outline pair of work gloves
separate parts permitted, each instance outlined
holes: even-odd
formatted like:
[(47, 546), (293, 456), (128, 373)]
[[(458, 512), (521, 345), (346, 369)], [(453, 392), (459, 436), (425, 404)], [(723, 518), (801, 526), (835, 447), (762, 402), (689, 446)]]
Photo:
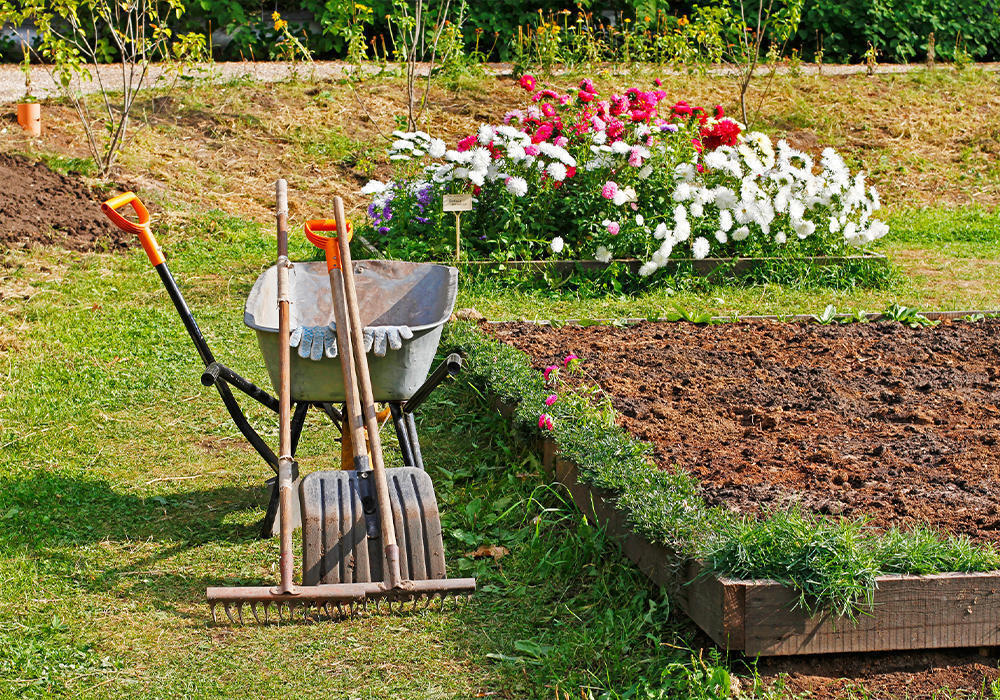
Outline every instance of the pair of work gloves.
[[(298, 348), (298, 355), (303, 358), (307, 358), (317, 361), (324, 357), (335, 358), (338, 354), (338, 348), (335, 321), (326, 326), (298, 327), (291, 332), (289, 343), (291, 347)], [(413, 331), (407, 326), (377, 326), (363, 328), (364, 349), (366, 353), (374, 351), (375, 356), (384, 357), (388, 349), (399, 350), (402, 346), (402, 341), (413, 338)]]

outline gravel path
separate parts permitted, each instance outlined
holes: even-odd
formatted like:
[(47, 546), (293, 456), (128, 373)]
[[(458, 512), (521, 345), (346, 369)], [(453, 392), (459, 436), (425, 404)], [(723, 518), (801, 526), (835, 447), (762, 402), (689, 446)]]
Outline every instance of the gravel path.
[[(283, 62), (223, 62), (203, 65), (196, 68), (195, 74), (219, 82), (227, 82), (246, 76), (262, 82), (275, 82), (288, 79), (297, 73), (301, 77), (318, 80), (343, 77), (349, 65), (339, 61), (317, 61), (311, 64), (294, 65)], [(0, 69), (0, 104), (16, 102), (23, 94), (23, 76), (17, 64), (1, 64)], [(48, 72), (42, 68), (37, 67), (32, 71), (33, 93), (36, 97), (43, 98), (57, 95), (58, 91)], [(120, 89), (123, 83), (121, 64), (106, 64), (98, 68), (103, 81), (114, 89)], [(849, 75), (866, 71), (865, 65), (823, 65), (822, 75)], [(926, 69), (924, 64), (883, 64), (878, 67), (877, 73), (901, 73)], [(513, 69), (510, 63), (490, 63), (487, 68), (496, 75), (509, 75)], [(154, 80), (165, 73), (163, 65), (151, 65), (150, 78)], [(817, 72), (814, 64), (802, 64), (800, 68), (803, 75), (813, 75)], [(1000, 63), (976, 64), (981, 69), (994, 72), (1000, 71)], [(99, 87), (95, 79), (83, 84), (84, 92), (96, 92)], [(709, 73), (720, 74), (727, 72), (727, 67), (710, 69)], [(379, 71), (379, 66), (366, 66), (364, 70), (374, 73)], [(419, 71), (426, 75), (427, 65), (423, 64)], [(789, 68), (781, 67), (778, 72), (785, 73)], [(663, 75), (674, 72), (664, 68)], [(762, 68), (757, 71), (763, 74), (768, 69)], [(615, 66), (608, 64), (607, 68), (614, 70)], [(943, 64), (940, 69), (948, 69)]]

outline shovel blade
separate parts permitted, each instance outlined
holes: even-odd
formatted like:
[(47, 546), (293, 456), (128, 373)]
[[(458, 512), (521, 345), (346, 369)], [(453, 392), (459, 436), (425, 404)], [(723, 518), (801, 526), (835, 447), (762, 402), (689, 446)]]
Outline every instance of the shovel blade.
[[(352, 470), (314, 472), (302, 479), (299, 492), (303, 530), (303, 585), (379, 582), (383, 580), (384, 554), (380, 536), (368, 537), (360, 479), (371, 478)], [(403, 579), (415, 581), (445, 578), (445, 559), (440, 519), (432, 482), (426, 472), (414, 467), (386, 469)]]

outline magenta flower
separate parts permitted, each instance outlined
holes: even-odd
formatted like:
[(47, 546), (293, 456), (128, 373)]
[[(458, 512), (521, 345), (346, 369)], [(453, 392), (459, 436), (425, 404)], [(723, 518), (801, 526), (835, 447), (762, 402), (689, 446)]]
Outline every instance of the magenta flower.
[(545, 368), (543, 373), (545, 381), (548, 381), (551, 373), (554, 371), (558, 373), (558, 369), (559, 369), (557, 365), (550, 365)]
[(521, 77), (519, 82), (520, 86), (528, 92), (534, 91), (536, 85), (536, 81), (534, 77), (530, 74), (526, 74)]
[(612, 235), (617, 235), (620, 231), (620, 224), (615, 221), (608, 221), (606, 225), (608, 232)]
[(612, 181), (607, 181), (602, 189), (602, 196), (606, 199), (613, 199), (619, 188), (616, 182)]
[(569, 354), (564, 358), (563, 365), (564, 367), (568, 367), (570, 363), (574, 360), (579, 360), (578, 356), (574, 354)]
[(556, 402), (558, 398), (556, 394), (553, 394), (548, 396), (545, 400), (545, 405), (547, 406), (551, 406)]
[(539, 417), (538, 424), (539, 428), (545, 429), (550, 431), (553, 430), (554, 424), (552, 417), (547, 414), (543, 413)]
[(539, 156), (540, 150), (535, 144), (531, 144), (524, 147), (525, 154), (531, 156)]

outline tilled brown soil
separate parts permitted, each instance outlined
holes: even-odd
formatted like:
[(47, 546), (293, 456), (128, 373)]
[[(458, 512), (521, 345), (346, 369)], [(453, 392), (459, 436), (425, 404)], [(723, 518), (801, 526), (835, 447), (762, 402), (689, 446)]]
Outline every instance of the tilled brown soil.
[(31, 161), (21, 156), (0, 153), (0, 181), (3, 185), (3, 193), (0, 197), (0, 247), (25, 247), (36, 243), (55, 244), (71, 250), (118, 250), (126, 247), (129, 237), (111, 226), (99, 209), (100, 200), (80, 177), (55, 173), (40, 162)]
[[(1000, 543), (1000, 507), (996, 496), (1000, 458), (995, 445), (1000, 431), (1000, 320), (944, 322), (933, 328), (912, 329), (897, 323), (834, 325), (745, 322), (712, 326), (647, 322), (631, 327), (596, 326), (555, 328), (521, 323), (486, 324), (487, 332), (527, 352), (539, 370), (573, 353), (583, 358), (583, 376), (568, 381), (598, 384), (610, 397), (623, 425), (635, 436), (654, 445), (654, 459), (663, 469), (677, 464), (698, 478), (707, 501), (747, 513), (793, 503), (822, 514), (867, 517), (875, 528), (924, 524), (981, 541)], [(945, 687), (969, 695), (999, 677), (997, 655), (958, 650), (762, 660), (760, 670), (767, 678), (787, 673), (789, 689), (816, 698), (854, 697), (851, 688), (864, 687), (873, 698), (924, 698)]]
[(489, 325), (495, 336), (528, 352), (537, 367), (559, 362), (570, 351), (584, 358), (585, 381), (597, 382), (608, 394), (630, 433), (654, 445), (654, 459), (663, 467), (678, 465), (698, 478), (708, 502), (747, 512), (795, 503), (816, 512), (848, 516), (864, 515), (878, 528), (922, 523), (982, 541), (1000, 542), (1000, 504), (996, 498), (1000, 460), (996, 445), (1000, 432), (1000, 320), (976, 323), (946, 322), (937, 327), (915, 330), (897, 323), (830, 325), (747, 322), (704, 327), (683, 323), (646, 323), (626, 328), (606, 326), (552, 328), (527, 324)]

